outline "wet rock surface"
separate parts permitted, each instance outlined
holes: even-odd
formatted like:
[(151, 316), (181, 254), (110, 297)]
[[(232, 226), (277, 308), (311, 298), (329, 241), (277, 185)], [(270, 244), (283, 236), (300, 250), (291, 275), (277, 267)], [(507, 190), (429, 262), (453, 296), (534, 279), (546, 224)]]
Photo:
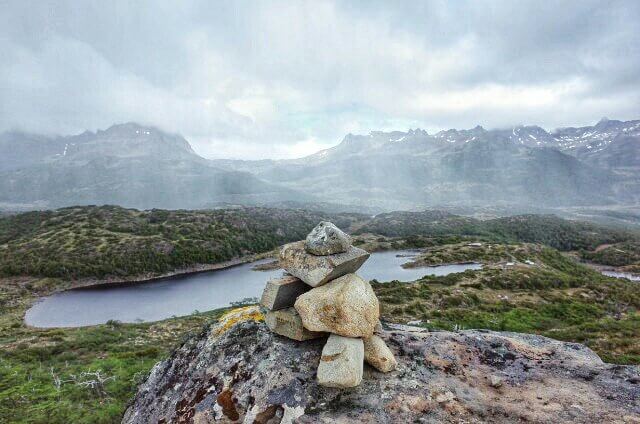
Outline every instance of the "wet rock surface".
[(214, 325), (188, 341), (169, 358), (155, 366), (125, 414), (123, 423), (218, 422), (305, 423), (362, 422), (400, 423), (421, 422), (511, 423), (522, 422), (637, 423), (640, 418), (640, 371), (638, 367), (605, 364), (590, 349), (578, 344), (559, 342), (539, 336), (485, 331), (431, 332), (403, 326), (390, 326), (382, 337), (398, 361), (397, 370), (384, 374), (364, 365), (364, 384), (352, 389), (324, 388), (317, 383), (316, 373), (325, 339), (297, 342), (272, 333), (263, 322), (239, 321), (232, 325)]

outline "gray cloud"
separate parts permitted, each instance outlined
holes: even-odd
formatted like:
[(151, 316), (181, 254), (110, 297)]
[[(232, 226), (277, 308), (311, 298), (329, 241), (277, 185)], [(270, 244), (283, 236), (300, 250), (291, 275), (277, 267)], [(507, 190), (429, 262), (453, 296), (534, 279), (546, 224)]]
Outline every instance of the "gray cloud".
[(0, 130), (17, 128), (48, 133), (70, 133), (133, 120), (184, 134), (197, 150), (210, 157), (294, 157), (338, 142), (345, 133), (385, 129), (470, 127), (480, 124), (490, 127), (503, 127), (521, 123), (536, 123), (550, 129), (560, 125), (586, 125), (604, 116), (627, 119), (638, 118), (640, 58), (640, 3), (634, 1), (606, 2), (584, 1), (524, 2), (501, 1), (435, 2), (215, 2), (194, 0), (186, 2), (18, 1), (0, 3)]

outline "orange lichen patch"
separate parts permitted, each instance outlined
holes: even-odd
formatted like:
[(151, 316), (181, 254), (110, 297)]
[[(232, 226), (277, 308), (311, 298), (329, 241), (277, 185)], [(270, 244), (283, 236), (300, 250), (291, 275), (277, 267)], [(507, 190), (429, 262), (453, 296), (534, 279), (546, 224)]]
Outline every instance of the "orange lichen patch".
[(395, 397), (392, 400), (385, 404), (384, 408), (389, 411), (412, 411), (421, 413), (425, 413), (435, 408), (435, 403), (429, 398), (418, 396), (407, 395), (403, 394)]
[(515, 340), (507, 340), (511, 351), (517, 352), (523, 356), (530, 360), (536, 360), (545, 359), (549, 357), (552, 353), (548, 348), (540, 348), (534, 347), (528, 344)]
[(441, 370), (449, 367), (455, 362), (448, 360), (439, 357), (434, 354), (430, 354), (425, 357), (425, 361), (430, 365)]
[(321, 361), (325, 362), (329, 362), (333, 361), (339, 357), (344, 352), (339, 352), (341, 353), (338, 353), (330, 355), (322, 355), (321, 357)]
[(240, 417), (235, 405), (235, 403), (232, 397), (232, 392), (229, 390), (223, 390), (217, 398), (217, 402), (220, 406), (224, 415), (228, 418), (233, 421), (237, 421)]
[(225, 313), (219, 318), (218, 326), (215, 331), (215, 335), (220, 335), (228, 330), (236, 324), (240, 322), (253, 321), (264, 321), (264, 316), (261, 312), (259, 306), (253, 305), (234, 309)]
[(265, 424), (275, 416), (279, 408), (281, 409), (281, 407), (277, 405), (272, 405), (268, 407), (263, 411), (257, 414), (254, 420), (254, 424)]

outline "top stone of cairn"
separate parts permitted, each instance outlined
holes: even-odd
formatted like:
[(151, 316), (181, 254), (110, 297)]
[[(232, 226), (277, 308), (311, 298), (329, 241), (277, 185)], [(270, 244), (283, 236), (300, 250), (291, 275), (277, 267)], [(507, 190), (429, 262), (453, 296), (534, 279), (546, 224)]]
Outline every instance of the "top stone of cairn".
[(307, 252), (314, 255), (323, 256), (346, 252), (352, 244), (350, 236), (345, 233), (332, 223), (325, 221), (321, 221), (309, 234), (306, 238), (304, 247)]

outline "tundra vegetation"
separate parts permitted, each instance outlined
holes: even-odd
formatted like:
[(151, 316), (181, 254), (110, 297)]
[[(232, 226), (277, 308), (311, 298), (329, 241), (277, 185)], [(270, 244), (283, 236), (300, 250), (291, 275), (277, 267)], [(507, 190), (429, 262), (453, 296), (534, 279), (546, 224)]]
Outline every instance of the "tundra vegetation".
[(24, 325), (23, 314), (38, 298), (72, 286), (75, 279), (151, 275), (203, 263), (217, 263), (250, 254), (268, 252), (286, 242), (302, 239), (321, 220), (330, 220), (353, 235), (355, 244), (367, 250), (420, 248), (422, 252), (407, 267), (471, 261), (484, 263), (484, 269), (439, 277), (427, 276), (413, 283), (376, 282), (372, 284), (381, 304), (383, 319), (441, 329), (480, 328), (535, 333), (562, 340), (583, 343), (595, 350), (605, 361), (623, 364), (640, 364), (640, 284), (606, 277), (578, 261), (587, 260), (613, 266), (637, 266), (639, 237), (631, 232), (547, 216), (527, 215), (483, 221), (436, 211), (368, 215), (257, 208), (246, 208), (194, 211), (136, 210), (107, 206), (66, 208), (55, 211), (25, 213), (0, 217), (0, 422), (61, 423), (103, 423), (118, 422), (135, 389), (156, 362), (164, 358), (188, 336), (219, 318), (221, 311), (202, 312), (157, 322), (127, 324), (116, 322), (81, 328), (36, 329)]

